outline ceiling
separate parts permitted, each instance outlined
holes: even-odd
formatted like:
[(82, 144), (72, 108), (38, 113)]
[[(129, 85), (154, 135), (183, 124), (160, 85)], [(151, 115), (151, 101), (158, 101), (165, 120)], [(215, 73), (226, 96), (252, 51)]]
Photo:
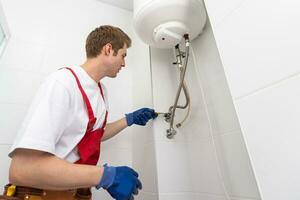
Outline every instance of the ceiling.
[(133, 0), (97, 0), (108, 4), (110, 4), (114, 6), (118, 7), (131, 11), (133, 11)]

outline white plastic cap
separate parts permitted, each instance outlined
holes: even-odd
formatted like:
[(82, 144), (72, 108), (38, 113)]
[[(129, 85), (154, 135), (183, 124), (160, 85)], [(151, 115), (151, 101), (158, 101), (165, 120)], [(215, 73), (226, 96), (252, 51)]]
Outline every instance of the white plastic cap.
[(189, 32), (189, 31), (186, 26), (182, 23), (174, 21), (170, 22), (169, 22), (161, 24), (154, 29), (153, 36), (154, 40), (156, 43), (160, 43), (164, 46), (170, 46), (172, 47), (179, 43), (180, 43), (184, 34)]

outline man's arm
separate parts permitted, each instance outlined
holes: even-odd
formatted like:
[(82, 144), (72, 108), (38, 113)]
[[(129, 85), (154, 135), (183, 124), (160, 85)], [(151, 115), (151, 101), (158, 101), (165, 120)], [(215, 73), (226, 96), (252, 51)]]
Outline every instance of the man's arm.
[(142, 108), (140, 109), (135, 111), (131, 113), (125, 114), (126, 117), (112, 123), (107, 124), (105, 130), (104, 134), (102, 138), (102, 141), (104, 141), (114, 136), (128, 126), (135, 124), (143, 126), (145, 126), (148, 121), (157, 117), (157, 115), (153, 109), (147, 108)]
[(9, 176), (10, 183), (20, 186), (24, 186), (50, 190), (63, 190), (83, 188), (96, 186), (97, 189), (102, 188), (106, 190), (115, 199), (133, 199), (133, 195), (138, 194), (138, 190), (142, 189), (142, 185), (138, 177), (138, 173), (131, 168), (126, 166), (116, 167), (104, 165), (104, 167), (100, 167), (89, 165), (83, 165), (70, 163), (48, 153), (40, 151), (27, 149), (18, 149), (13, 153)]
[(104, 168), (102, 167), (87, 165), (83, 165), (70, 163), (59, 158), (51, 154), (44, 152), (35, 150), (25, 149), (16, 149), (13, 155), (10, 167), (9, 176), (10, 183), (17, 185), (46, 189), (51, 190), (63, 190), (87, 187), (92, 187), (98, 184), (102, 176)]
[(108, 123), (106, 126), (104, 134), (102, 138), (102, 141), (104, 141), (108, 139), (109, 139), (117, 134), (128, 126), (127, 123), (126, 119), (125, 117), (121, 119), (111, 123)]

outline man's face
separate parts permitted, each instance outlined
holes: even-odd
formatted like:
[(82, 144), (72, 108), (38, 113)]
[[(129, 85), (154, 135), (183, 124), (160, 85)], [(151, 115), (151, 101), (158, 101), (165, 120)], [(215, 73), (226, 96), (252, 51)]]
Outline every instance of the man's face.
[(125, 58), (127, 54), (127, 46), (125, 45), (124, 44), (123, 48), (119, 49), (117, 53), (116, 53), (112, 50), (109, 55), (110, 62), (109, 71), (107, 76), (112, 78), (116, 77), (119, 71), (120, 71), (122, 67), (125, 67)]

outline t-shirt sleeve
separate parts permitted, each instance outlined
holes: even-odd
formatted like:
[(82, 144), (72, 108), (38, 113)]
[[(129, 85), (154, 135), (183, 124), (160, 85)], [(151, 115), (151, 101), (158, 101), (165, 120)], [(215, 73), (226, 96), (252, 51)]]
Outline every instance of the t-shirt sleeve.
[(22, 148), (38, 150), (55, 154), (55, 146), (67, 126), (71, 121), (72, 116), (71, 105), (71, 95), (64, 85), (54, 79), (47, 79), (40, 87), (36, 95), (20, 128), (16, 139), (10, 151), (9, 156), (12, 156), (13, 151), (18, 148)]

